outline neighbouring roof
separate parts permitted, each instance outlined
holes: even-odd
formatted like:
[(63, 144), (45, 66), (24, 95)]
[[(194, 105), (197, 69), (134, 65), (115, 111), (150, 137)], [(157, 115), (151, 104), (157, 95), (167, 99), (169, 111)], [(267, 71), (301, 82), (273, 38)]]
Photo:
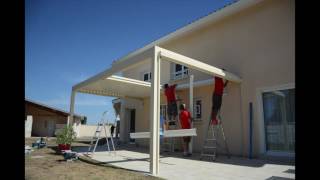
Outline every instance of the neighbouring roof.
[[(32, 104), (36, 106), (39, 106), (46, 109), (50, 111), (57, 112), (59, 113), (67, 116), (71, 114), (70, 113), (66, 111), (59, 109), (55, 107), (49, 106), (45, 104), (37, 102), (36, 101), (25, 98), (25, 102)], [(78, 114), (74, 114), (74, 116), (80, 117), (78, 118), (85, 117), (83, 116)]]

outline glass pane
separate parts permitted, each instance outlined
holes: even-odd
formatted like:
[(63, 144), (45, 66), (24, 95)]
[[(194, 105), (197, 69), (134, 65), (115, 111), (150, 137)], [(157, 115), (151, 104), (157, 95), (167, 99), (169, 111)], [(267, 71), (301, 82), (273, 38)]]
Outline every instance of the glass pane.
[(148, 73), (144, 74), (144, 81), (148, 81), (148, 74), (146, 74)]
[(263, 105), (265, 126), (267, 151), (275, 151), (294, 152), (295, 146), (295, 89), (289, 89), (287, 90), (282, 90), (278, 91), (266, 92), (262, 94), (263, 98)]
[(199, 118), (200, 120), (201, 116), (201, 102), (199, 99), (197, 102), (196, 100), (196, 105), (197, 109), (196, 114), (196, 118)]
[(183, 70), (182, 69), (182, 65), (178, 64), (176, 64), (175, 68), (175, 72)]

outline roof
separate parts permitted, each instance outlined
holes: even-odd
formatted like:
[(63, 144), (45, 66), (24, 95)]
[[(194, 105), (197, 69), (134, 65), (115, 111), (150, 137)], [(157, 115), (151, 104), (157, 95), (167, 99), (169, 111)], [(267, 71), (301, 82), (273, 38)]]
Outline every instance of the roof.
[(223, 7), (212, 12), (206, 16), (203, 17), (197, 20), (192, 22), (187, 25), (172, 32), (148, 44), (143, 47), (132, 52), (121, 58), (114, 61), (113, 64), (116, 64), (121, 61), (124, 61), (131, 58), (131, 57), (144, 51), (154, 46), (158, 46), (177, 38), (195, 31), (200, 29), (208, 25), (209, 24), (213, 23), (239, 12), (252, 6), (264, 0), (235, 0), (235, 1)]
[[(152, 83), (148, 82), (127, 78), (113, 75), (112, 76), (104, 79), (98, 80), (91, 85), (80, 89), (77, 91), (79, 92), (98, 95), (101, 95), (117, 97), (140, 98), (145, 98), (150, 96), (151, 84)], [(194, 83), (194, 87), (203, 86), (211, 84), (213, 84), (214, 80), (215, 79), (208, 79), (206, 80), (195, 81)], [(177, 86), (177, 90), (187, 89), (189, 88), (189, 84), (188, 82), (186, 83), (182, 83)], [(113, 103), (117, 103), (120, 99), (118, 98), (117, 99), (113, 99)], [(130, 96), (127, 95), (130, 94)]]
[(143, 81), (122, 77), (113, 75), (109, 77), (97, 80), (88, 86), (86, 86), (78, 90), (78, 92), (86, 93), (91, 94), (108, 96), (119, 97), (130, 97), (142, 98), (146, 97), (150, 95), (150, 90), (151, 84), (152, 83)]
[[(37, 106), (40, 106), (44, 108), (49, 109), (49, 110), (58, 112), (65, 115), (70, 115), (70, 113), (66, 111), (59, 109), (55, 107), (49, 106), (42, 103), (36, 102), (36, 101), (25, 98), (25, 102), (28, 102)], [(83, 116), (78, 114), (74, 114), (74, 116), (81, 117), (85, 117)]]
[(167, 60), (171, 62), (187, 66), (188, 67), (205, 73), (211, 75), (217, 76), (237, 83), (241, 83), (241, 78), (234, 74), (215, 67), (211, 65), (202, 62), (160, 47), (156, 46), (155, 47), (148, 49), (141, 53), (131, 57), (131, 59), (127, 61), (123, 61), (100, 73), (73, 86), (72, 89), (73, 92), (77, 92), (93, 94), (97, 95), (119, 97), (125, 97), (144, 98), (150, 96), (151, 88), (151, 83), (129, 78), (113, 75), (113, 74), (117, 72), (122, 71), (127, 68), (131, 68), (140, 65), (146, 61), (146, 59), (150, 59), (157, 54), (161, 56), (161, 59)]

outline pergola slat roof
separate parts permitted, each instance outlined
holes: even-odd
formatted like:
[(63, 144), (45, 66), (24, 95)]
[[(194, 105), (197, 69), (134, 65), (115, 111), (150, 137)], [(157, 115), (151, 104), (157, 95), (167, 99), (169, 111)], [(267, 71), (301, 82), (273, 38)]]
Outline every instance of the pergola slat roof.
[[(80, 92), (101, 95), (120, 97), (136, 97), (140, 98), (150, 96), (150, 134), (151, 132), (150, 141), (150, 173), (155, 174), (159, 174), (159, 141), (160, 107), (160, 93), (161, 86), (160, 82), (161, 70), (160, 62), (164, 60), (178, 64), (181, 64), (204, 73), (220, 77), (236, 83), (241, 83), (242, 81), (239, 77), (232, 73), (220, 69), (213, 66), (177, 53), (171, 51), (157, 46), (155, 46), (138, 54), (130, 56), (127, 60), (116, 63), (110, 68), (72, 87), (70, 110), (72, 115), (74, 111), (75, 95), (76, 92)], [(148, 60), (151, 60), (151, 70), (152, 76), (151, 83), (141, 81), (117, 76), (114, 76), (116, 73), (138, 66)], [(190, 84), (190, 89), (194, 88)], [(192, 94), (189, 98), (192, 99)]]

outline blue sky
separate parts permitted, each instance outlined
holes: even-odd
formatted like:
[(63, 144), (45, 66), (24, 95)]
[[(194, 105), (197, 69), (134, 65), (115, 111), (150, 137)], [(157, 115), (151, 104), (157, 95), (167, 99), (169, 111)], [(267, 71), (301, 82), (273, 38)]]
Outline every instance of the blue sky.
[[(25, 96), (33, 100), (68, 111), (70, 102), (70, 95), (72, 86), (110, 67), (113, 60), (118, 59), (135, 50), (163, 36), (228, 4), (235, 0), (204, 0), (200, 1), (194, 0), (164, 0), (160, 1), (140, 0), (95, 0), (91, 1), (87, 0), (26, 0), (25, 7)], [(95, 124), (101, 118), (101, 114), (108, 109), (112, 112), (107, 116), (113, 122), (115, 117), (111, 101), (112, 97), (97, 96), (78, 93), (76, 97), (75, 113), (87, 116), (89, 124)]]

